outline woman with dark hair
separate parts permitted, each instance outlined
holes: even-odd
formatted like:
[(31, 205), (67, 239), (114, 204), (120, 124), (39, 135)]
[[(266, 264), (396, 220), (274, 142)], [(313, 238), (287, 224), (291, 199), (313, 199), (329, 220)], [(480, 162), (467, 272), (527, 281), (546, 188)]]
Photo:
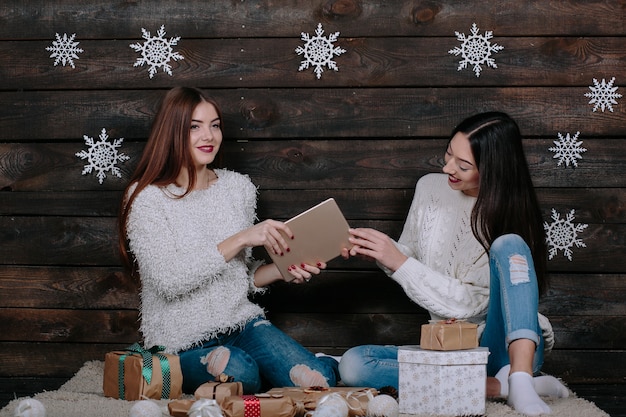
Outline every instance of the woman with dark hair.
[[(397, 243), (381, 232), (371, 229), (351, 229), (353, 249), (344, 252), (344, 257), (362, 256), (375, 260), (390, 277), (400, 284), (410, 298), (429, 312), (433, 320), (462, 319), (479, 325), (480, 346), (489, 347), (487, 396), (508, 396), (508, 402), (516, 411), (529, 415), (549, 414), (550, 409), (539, 395), (563, 397), (569, 392), (556, 378), (546, 375), (532, 378), (542, 367), (544, 350), (549, 351), (553, 345), (553, 333), (548, 319), (538, 313), (539, 294), (547, 288), (545, 239), (542, 219), (523, 149), (520, 131), (514, 120), (504, 113), (491, 112), (475, 115), (465, 120), (453, 130), (445, 155), (444, 174), (429, 174), (418, 180), (413, 200), (402, 234)], [(379, 387), (387, 385), (398, 387), (397, 347), (368, 345), (351, 348), (343, 355), (339, 366), (341, 378), (346, 385)]]
[[(265, 317), (263, 309), (247, 299), (249, 294), (263, 291), (263, 287), (283, 278), (275, 264), (263, 265), (252, 258), (251, 247), (262, 246), (278, 255), (290, 249), (284, 235), (295, 239), (289, 228), (282, 222), (267, 220), (256, 224), (257, 189), (247, 176), (218, 167), (222, 136), (222, 115), (216, 102), (196, 88), (174, 88), (167, 93), (156, 116), (142, 156), (126, 190), (119, 221), (121, 255), (141, 282), (141, 329), (145, 346), (162, 345), (168, 352), (180, 355), (184, 391), (193, 393), (198, 386), (224, 373), (243, 383), (245, 393), (260, 392), (262, 380), (272, 386), (332, 386), (336, 384), (337, 361), (330, 357), (318, 358), (274, 326)], [(296, 284), (307, 280), (327, 266), (322, 263), (316, 265), (294, 265), (290, 270)]]

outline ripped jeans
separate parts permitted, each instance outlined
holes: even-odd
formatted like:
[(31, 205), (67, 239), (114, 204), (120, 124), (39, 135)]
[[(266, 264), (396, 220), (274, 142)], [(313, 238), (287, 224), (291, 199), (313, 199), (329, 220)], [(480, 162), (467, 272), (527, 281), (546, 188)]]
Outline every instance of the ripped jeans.
[(269, 320), (258, 317), (245, 325), (241, 330), (219, 336), (203, 343), (202, 345), (179, 353), (183, 379), (183, 392), (192, 394), (200, 384), (213, 380), (222, 373), (234, 377), (235, 381), (241, 381), (246, 394), (259, 393), (265, 382), (271, 387), (302, 386), (335, 386), (338, 378), (337, 361), (330, 357), (317, 357), (276, 327)]
[(534, 341), (536, 346), (533, 364), (533, 372), (539, 372), (543, 364), (544, 350), (544, 343), (538, 320), (538, 303), (539, 299), (537, 278), (531, 253), (529, 247), (520, 236), (511, 234), (501, 236), (494, 241), (490, 249), (490, 297), (485, 328), (481, 337), (480, 346), (488, 347), (490, 352), (487, 368), (487, 375), (493, 376), (504, 366), (510, 363), (508, 352), (508, 345), (516, 339), (528, 339)]
[[(533, 372), (538, 372), (543, 364), (544, 344), (538, 321), (538, 286), (530, 249), (519, 235), (507, 234), (496, 239), (490, 247), (490, 296), (485, 328), (480, 339), (480, 346), (488, 347), (490, 351), (487, 368), (487, 376), (493, 376), (504, 366), (510, 363), (508, 347), (512, 341), (523, 338), (533, 340), (536, 345), (533, 367)], [(352, 348), (343, 355), (339, 367), (341, 378), (346, 386), (365, 386), (377, 388), (388, 386), (398, 388), (399, 376), (399, 367), (397, 359), (398, 346), (363, 345)]]

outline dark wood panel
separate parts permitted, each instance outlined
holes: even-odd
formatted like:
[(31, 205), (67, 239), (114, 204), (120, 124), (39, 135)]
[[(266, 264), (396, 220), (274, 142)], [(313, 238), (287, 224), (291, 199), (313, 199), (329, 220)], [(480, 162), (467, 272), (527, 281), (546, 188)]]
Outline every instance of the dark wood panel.
[[(375, 313), (361, 314), (336, 314), (324, 315), (317, 313), (282, 314), (270, 312), (269, 317), (275, 325), (306, 346), (323, 346), (346, 347), (363, 344), (383, 344), (400, 345), (419, 344), (422, 324), (428, 323), (428, 314), (379, 314)], [(615, 349), (622, 350), (626, 348), (625, 326), (623, 316), (587, 317), (565, 317), (558, 316), (550, 318), (555, 334), (556, 344), (554, 349), (574, 349), (584, 347), (588, 349)]]
[(612, 417), (626, 417), (626, 399), (623, 392), (626, 392), (626, 384), (622, 383), (610, 384), (595, 384), (591, 382), (587, 384), (569, 384), (568, 387), (575, 392), (578, 397), (594, 403), (601, 409), (606, 412)]
[[(12, 265), (62, 265), (115, 266), (120, 264), (117, 251), (116, 218), (22, 217), (0, 217), (0, 263)], [(619, 273), (626, 271), (626, 260), (623, 255), (626, 244), (626, 224), (612, 225), (590, 224), (576, 237), (587, 246), (580, 249), (572, 245), (573, 253), (571, 260), (564, 256), (564, 252), (560, 249), (549, 263), (550, 270), (554, 272)], [(351, 227), (374, 227), (395, 238), (399, 236), (403, 225), (402, 221), (352, 221)], [(569, 224), (579, 224), (574, 220)], [(568, 214), (562, 213), (561, 218)]]
[[(342, 313), (419, 314), (422, 310), (409, 299), (398, 284), (378, 269), (357, 271), (324, 271), (319, 277), (315, 277), (306, 285), (292, 285), (278, 282), (272, 286), (271, 290), (258, 298), (258, 302), (269, 311), (277, 313)], [(600, 318), (604, 316), (626, 316), (626, 274), (590, 274), (576, 273), (564, 274), (550, 273), (551, 287), (540, 303), (540, 311), (547, 316), (571, 316), (574, 321), (578, 315)], [(593, 293), (588, 290), (594, 288)]]
[[(139, 330), (139, 313), (135, 310), (89, 310), (0, 308), (0, 342), (52, 342), (75, 343), (125, 343), (129, 345), (142, 339)], [(306, 346), (322, 346), (345, 347), (361, 344), (419, 344), (421, 325), (428, 322), (429, 316), (424, 310), (416, 307), (414, 313), (375, 313), (376, 305), (372, 311), (365, 313), (319, 313), (296, 312), (284, 313), (269, 310), (268, 316), (277, 326)], [(584, 347), (588, 349), (626, 349), (626, 328), (624, 316), (586, 316), (550, 316), (556, 339), (555, 349), (568, 349)], [(359, 299), (359, 293), (355, 292), (355, 297)], [(364, 307), (368, 300), (362, 300)]]
[(573, 272), (565, 274), (550, 273), (550, 288), (540, 301), (540, 311), (549, 317), (558, 316), (571, 317), (575, 321), (577, 316), (626, 316), (626, 275), (622, 274), (585, 274)]
[(373, 36), (384, 34), (391, 36), (454, 36), (454, 31), (468, 30), (472, 23), (476, 22), (500, 36), (516, 36), (564, 34), (575, 36), (624, 34), (624, 8), (620, 2), (599, 0), (574, 0), (563, 2), (501, 0), (497, 2), (471, 1), (438, 1), (418, 2), (407, 0), (390, 0), (383, 3), (352, 0), (325, 0), (314, 2), (307, 0), (208, 1), (194, 0), (182, 2), (155, 1), (149, 2), (118, 2), (77, 0), (54, 3), (38, 0), (26, 3), (16, 0), (4, 0), (1, 18), (5, 23), (0, 28), (0, 38), (19, 39), (46, 38), (63, 28), (79, 33), (82, 39), (112, 38), (116, 39), (141, 37), (140, 28), (145, 27), (156, 31), (161, 24), (165, 24), (169, 36), (206, 37), (252, 37), (285, 36), (299, 38), (302, 31), (313, 31), (318, 22), (324, 23), (327, 32), (341, 31), (342, 36)]
[(63, 385), (67, 381), (68, 377), (56, 378), (40, 378), (28, 377), (14, 378), (0, 377), (0, 408), (5, 407), (8, 403), (16, 398), (28, 397), (32, 397), (34, 394), (46, 391), (52, 391), (56, 390)]
[(77, 216), (86, 217), (99, 216), (110, 217), (117, 216), (123, 191), (67, 191), (63, 192), (55, 191), (43, 191), (11, 192), (6, 190), (0, 192), (1, 199), (0, 204), (0, 215), (38, 215), (61, 216)]
[[(298, 71), (303, 57), (293, 51), (303, 43), (297, 39), (239, 39), (182, 40), (173, 49), (185, 59), (171, 62), (173, 76), (160, 70), (150, 79), (146, 65), (134, 68), (134, 64), (141, 55), (121, 41), (82, 41), (79, 46), (85, 51), (73, 60), (74, 68), (53, 65), (54, 60), (42, 52), (52, 41), (24, 41), (0, 42), (0, 56), (12, 56), (10, 66), (0, 66), (0, 90), (82, 89), (167, 88), (173, 85), (200, 85), (211, 88), (290, 87), (320, 87), (320, 82), (311, 69)], [(461, 44), (453, 38), (418, 38), (393, 37), (389, 38), (341, 38), (335, 43), (347, 51), (335, 58), (339, 71), (326, 70), (322, 77), (324, 87), (338, 86), (397, 87), (430, 87), (456, 85), (461, 81), (465, 86), (563, 86), (587, 88), (599, 74), (610, 74), (618, 80), (625, 78), (622, 57), (626, 54), (626, 44), (622, 37), (600, 38), (506, 38), (498, 41), (506, 47), (493, 56), (497, 70), (484, 65), (481, 76), (477, 78), (471, 66), (463, 71), (458, 71), (460, 58), (446, 52)]]
[[(263, 181), (267, 185), (259, 192), (258, 215), (260, 219), (271, 218), (281, 220), (285, 220), (330, 197), (336, 198), (344, 215), (351, 220), (361, 220), (372, 219), (405, 221), (413, 196), (414, 188), (398, 189), (376, 188), (374, 183), (371, 188), (353, 189), (312, 189), (290, 190), (270, 188), (280, 186), (281, 182), (269, 185), (269, 179)], [(11, 215), (70, 216), (89, 217), (94, 216), (117, 217), (122, 191), (11, 191), (0, 192), (0, 215)], [(536, 188), (545, 221), (550, 220), (552, 207), (560, 213), (568, 213), (574, 208), (576, 220), (583, 223), (626, 223), (626, 188)]]
[[(262, 89), (212, 89), (211, 93), (224, 109), (225, 137), (234, 140), (293, 138), (306, 139), (339, 137), (350, 138), (416, 138), (447, 137), (455, 124), (465, 117), (481, 111), (498, 110), (507, 112), (517, 120), (526, 137), (543, 136), (557, 138), (557, 132), (583, 130), (583, 138), (610, 136), (622, 137), (626, 128), (626, 105), (613, 105), (613, 111), (593, 111), (585, 94), (590, 88), (549, 87), (509, 88), (481, 88), (460, 87), (456, 88), (402, 88)], [(0, 92), (0, 105), (3, 109), (0, 119), (0, 141), (65, 140), (81, 141), (84, 135), (96, 138), (105, 127), (110, 138), (142, 139), (147, 136), (156, 105), (162, 97), (163, 90), (130, 90), (118, 91), (95, 90), (89, 91), (31, 92)]]
[(573, 316), (551, 316), (549, 317), (555, 333), (556, 348), (561, 349), (574, 349), (583, 347), (586, 349), (603, 349), (626, 350), (626, 315), (614, 316), (607, 314), (600, 317), (597, 316), (593, 317), (577, 315)]
[[(594, 79), (612, 79), (623, 94), (626, 8), (623, 1), (573, 0), (567, 2), (450, 0), (368, 2), (357, 0), (281, 0), (142, 2), (4, 0), (0, 12), (0, 76), (0, 364), (0, 401), (11, 398), (6, 393), (57, 387), (60, 380), (71, 377), (87, 360), (102, 360), (105, 352), (139, 341), (139, 286), (119, 266), (115, 223), (121, 192), (140, 154), (159, 99), (174, 84), (206, 87), (224, 106), (226, 166), (249, 175), (260, 190), (259, 217), (285, 219), (329, 196), (335, 196), (353, 227), (374, 227), (398, 238), (419, 176), (440, 171), (442, 151), (451, 128), (465, 116), (484, 110), (503, 110), (519, 121), (545, 221), (555, 208), (562, 218), (575, 209), (573, 223), (589, 225), (577, 234), (587, 247), (574, 247), (571, 262), (560, 251), (548, 264), (553, 284), (540, 303), (540, 311), (551, 318), (558, 341), (543, 370), (574, 384), (612, 384), (624, 388), (626, 293), (626, 182), (624, 178), (626, 109), (621, 98), (612, 110), (593, 112), (587, 96)], [(278, 283), (258, 299), (277, 325), (315, 351), (340, 354), (349, 346), (364, 343), (416, 343), (427, 313), (409, 300), (400, 288), (371, 262), (335, 259), (321, 276), (302, 286)], [(120, 166), (124, 178), (108, 177), (101, 186), (93, 175), (80, 175), (85, 162), (74, 155), (86, 147), (82, 135), (96, 137), (104, 127), (111, 138), (125, 138), (122, 150), (133, 158)], [(132, 67), (139, 55), (129, 45), (141, 41), (142, 27), (154, 34), (164, 24), (167, 37), (182, 37), (174, 49), (186, 58), (173, 64), (173, 77), (160, 71), (150, 80), (147, 67)], [(327, 70), (319, 81), (310, 70), (297, 71), (302, 59), (295, 51), (303, 33), (313, 34), (319, 22), (326, 34), (341, 33), (335, 44), (347, 50), (336, 59), (340, 71)], [(460, 44), (454, 31), (468, 35), (474, 22), (482, 33), (493, 31), (492, 41), (505, 47), (494, 56), (498, 69), (485, 67), (479, 78), (469, 68), (457, 72), (459, 59), (447, 52)], [(576, 167), (558, 167), (550, 148), (559, 134), (579, 132), (586, 150)], [(54, 65), (46, 46), (67, 30), (84, 49), (73, 67)], [(256, 256), (266, 258), (263, 249), (255, 249)]]
[[(103, 359), (106, 352), (125, 348), (126, 344), (82, 344), (60, 343), (6, 343), (0, 343), (0, 358), (4, 366), (0, 369), (0, 377), (63, 377), (70, 378), (86, 361)], [(545, 360), (543, 371), (561, 378), (568, 383), (586, 383), (623, 384), (623, 377), (626, 373), (626, 366), (623, 360), (624, 350), (587, 350), (575, 349), (573, 350), (554, 350)], [(322, 351), (331, 354), (342, 354), (345, 349), (336, 349), (332, 347), (315, 345), (308, 347), (314, 351)]]
[(119, 260), (115, 235), (115, 219), (109, 218), (85, 218), (81, 219), (65, 217), (0, 217), (0, 263), (15, 265), (25, 264), (30, 265), (99, 265), (104, 266), (119, 265)]
[[(441, 172), (447, 139), (425, 140), (414, 139), (406, 140), (392, 139), (368, 140), (360, 139), (349, 140), (307, 140), (226, 142), (223, 146), (225, 167), (248, 175), (261, 190), (299, 190), (295, 198), (299, 201), (303, 190), (351, 190), (353, 196), (366, 190), (399, 188), (412, 195), (417, 179), (430, 172)], [(117, 178), (107, 171), (105, 180), (100, 185), (94, 173), (82, 175), (83, 168), (87, 162), (74, 155), (85, 148), (84, 143), (0, 143), (0, 191), (50, 191), (123, 190), (143, 149), (143, 142), (128, 142), (118, 149), (132, 159), (116, 164), (123, 177)], [(569, 188), (614, 187), (626, 188), (626, 176), (622, 175), (626, 151), (623, 139), (585, 139), (583, 144), (588, 150), (578, 162), (578, 167), (558, 166), (553, 152), (549, 151), (554, 139), (529, 139), (524, 142), (535, 187), (565, 187)], [(610, 191), (596, 191), (606, 194), (608, 206), (602, 211), (613, 210), (623, 212), (623, 200), (610, 199)], [(86, 195), (85, 206), (88, 210), (99, 202), (91, 194), (69, 194), (79, 199)], [(103, 194), (103, 204), (112, 209), (111, 195)], [(585, 197), (579, 202), (572, 201), (574, 207), (589, 204), (589, 198)], [(12, 202), (0, 203), (0, 212), (5, 212)], [(568, 202), (572, 199), (562, 195), (568, 191), (561, 191), (560, 195)], [(624, 191), (615, 190), (615, 198)], [(309, 204), (305, 197), (301, 204)]]
[(70, 378), (88, 361), (97, 360), (103, 361), (106, 353), (115, 350), (124, 349), (129, 344), (119, 343), (114, 344), (80, 343), (48, 343), (26, 342), (2, 342), (0, 346), (0, 361), (3, 365), (0, 369), (0, 377), (47, 377)]
[[(281, 190), (277, 189), (260, 190), (258, 212), (260, 219), (272, 218), (280, 220), (285, 220), (329, 197), (335, 198), (339, 203), (346, 218), (353, 220), (378, 219), (403, 221), (406, 217), (413, 195), (413, 189), (372, 189)], [(18, 215), (77, 216), (84, 217), (97, 216), (112, 217), (117, 216), (121, 195), (120, 191), (51, 192), (45, 191), (29, 191), (25, 192), (3, 192), (0, 204), (0, 215)], [(536, 188), (539, 200), (544, 209), (544, 217), (546, 221), (550, 219), (552, 207), (561, 213), (567, 213), (574, 208), (577, 222), (590, 223), (626, 223), (626, 208), (623, 203), (626, 199), (626, 188)]]
[(626, 352), (622, 350), (612, 350), (592, 349), (588, 350), (580, 349), (575, 349), (571, 350), (554, 350), (550, 355), (545, 358), (542, 371), (561, 378), (567, 383), (623, 384), (626, 373), (626, 361), (623, 361), (623, 357)]
[(7, 342), (53, 342), (76, 343), (125, 343), (129, 345), (141, 339), (138, 330), (139, 311), (133, 310), (59, 310), (12, 308), (0, 308), (0, 341)]
[(74, 309), (139, 309), (139, 285), (126, 274), (121, 267), (64, 267), (16, 266), (0, 265), (0, 307), (38, 308), (49, 309), (61, 308)]
[[(127, 276), (120, 267), (104, 268), (14, 266), (4, 265), (0, 267), (0, 308), (79, 309), (139, 309), (138, 285)], [(316, 313), (418, 313), (422, 310), (411, 302), (398, 285), (372, 264), (369, 269), (355, 270), (327, 270), (304, 286), (277, 283), (264, 295), (254, 299), (270, 311), (280, 313), (301, 312)], [(626, 280), (623, 274), (591, 274), (573, 273), (563, 274), (551, 273), (551, 290), (541, 299), (540, 310), (548, 316), (613, 316), (626, 315)], [(337, 260), (332, 265), (340, 265), (345, 261)]]

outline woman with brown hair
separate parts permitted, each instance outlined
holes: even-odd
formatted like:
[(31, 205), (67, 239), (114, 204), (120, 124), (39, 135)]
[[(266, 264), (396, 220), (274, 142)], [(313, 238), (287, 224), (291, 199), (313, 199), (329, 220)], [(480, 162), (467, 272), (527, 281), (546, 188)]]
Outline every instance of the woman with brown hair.
[[(264, 265), (252, 258), (251, 247), (262, 246), (278, 255), (289, 251), (289, 243), (282, 235), (297, 239), (283, 222), (267, 220), (256, 224), (257, 189), (247, 176), (218, 167), (222, 136), (222, 114), (216, 102), (196, 88), (174, 88), (167, 93), (156, 116), (142, 156), (126, 190), (119, 223), (122, 256), (141, 280), (141, 330), (146, 346), (160, 345), (180, 356), (184, 392), (192, 392), (201, 384), (225, 373), (242, 383), (246, 393), (258, 393), (264, 381), (273, 386), (335, 386), (337, 361), (330, 357), (318, 358), (274, 326), (265, 317), (263, 309), (248, 299), (249, 294), (263, 291), (263, 287), (283, 279), (275, 264)], [(317, 265), (292, 265), (293, 283), (301, 283), (327, 266), (321, 263)]]

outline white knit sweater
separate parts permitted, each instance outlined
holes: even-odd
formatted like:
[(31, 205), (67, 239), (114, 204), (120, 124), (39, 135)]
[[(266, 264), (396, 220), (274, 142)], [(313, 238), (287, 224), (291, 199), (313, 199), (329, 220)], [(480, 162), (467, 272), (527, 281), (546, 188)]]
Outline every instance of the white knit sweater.
[[(488, 254), (474, 236), (471, 229), (471, 212), (476, 199), (449, 187), (446, 174), (428, 174), (418, 181), (410, 210), (402, 233), (397, 243), (398, 248), (410, 258), (394, 273), (386, 269), (389, 276), (400, 284), (406, 293), (415, 303), (428, 310), (433, 320), (438, 320), (450, 318), (465, 319), (480, 325), (479, 332), (483, 330), (489, 299), (490, 272)], [(550, 351), (554, 342), (552, 328), (547, 318), (539, 314), (539, 321), (545, 341), (545, 349)]]
[(127, 230), (130, 249), (137, 261), (142, 284), (141, 299), (141, 328), (145, 346), (164, 345), (167, 352), (174, 353), (185, 350), (221, 333), (239, 329), (253, 318), (264, 313), (262, 308), (248, 300), (249, 292), (263, 291), (254, 286), (253, 274), (259, 264), (253, 261), (249, 248), (227, 263), (216, 247), (219, 243), (236, 233), (253, 225), (256, 220), (256, 206), (257, 190), (247, 176), (226, 170), (216, 170), (219, 180), (206, 190), (194, 191), (181, 199), (171, 198), (184, 190), (173, 185), (166, 187), (149, 186), (136, 197), (128, 217)]

